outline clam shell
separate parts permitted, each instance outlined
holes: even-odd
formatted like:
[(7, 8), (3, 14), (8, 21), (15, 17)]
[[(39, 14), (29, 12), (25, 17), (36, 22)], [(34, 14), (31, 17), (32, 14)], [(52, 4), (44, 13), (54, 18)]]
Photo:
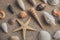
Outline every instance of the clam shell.
[(25, 6), (22, 0), (17, 0), (17, 1), (19, 5), (22, 10), (25, 10)]
[(51, 35), (46, 31), (42, 30), (40, 31), (39, 40), (51, 40)]
[(3, 24), (2, 22), (2, 28), (4, 31), (4, 32), (8, 33), (7, 23), (6, 25), (5, 21)]
[(59, 0), (47, 0), (47, 2), (51, 5), (57, 5), (59, 2)]
[(55, 20), (53, 16), (47, 12), (43, 12), (45, 13), (43, 14), (45, 19), (47, 23), (53, 26), (55, 26), (56, 25)]
[(19, 37), (17, 36), (12, 36), (11, 35), (10, 40), (19, 40)]
[(56, 39), (60, 38), (60, 31), (57, 31), (54, 35), (53, 37)]

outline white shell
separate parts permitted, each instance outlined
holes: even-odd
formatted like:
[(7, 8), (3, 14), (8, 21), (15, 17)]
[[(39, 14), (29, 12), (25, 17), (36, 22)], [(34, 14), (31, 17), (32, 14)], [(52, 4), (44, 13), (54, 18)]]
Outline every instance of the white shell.
[(51, 35), (46, 31), (42, 30), (40, 31), (39, 40), (51, 40)]
[(59, 2), (59, 0), (48, 0), (48, 3), (51, 5), (57, 5)]
[(4, 32), (8, 33), (7, 23), (6, 25), (5, 21), (3, 24), (2, 22), (2, 28), (4, 31)]
[(56, 39), (60, 38), (60, 31), (57, 31), (53, 37)]
[(19, 40), (19, 37), (17, 36), (11, 36), (10, 40)]
[(46, 22), (52, 26), (55, 26), (56, 25), (55, 20), (53, 16), (47, 12), (43, 12), (45, 13), (43, 14), (46, 21)]
[(45, 3), (47, 3), (47, 0), (41, 0)]
[(34, 0), (28, 0), (35, 6), (36, 5), (36, 1)]
[(22, 0), (17, 0), (18, 3), (20, 7), (24, 10), (25, 10), (25, 6)]

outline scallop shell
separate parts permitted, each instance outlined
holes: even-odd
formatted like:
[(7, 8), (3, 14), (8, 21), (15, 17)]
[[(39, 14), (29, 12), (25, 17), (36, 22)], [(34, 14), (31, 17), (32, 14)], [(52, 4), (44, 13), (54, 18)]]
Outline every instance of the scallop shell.
[(46, 31), (42, 30), (40, 31), (39, 40), (51, 40), (51, 35)]
[(59, 2), (59, 0), (47, 0), (47, 2), (51, 5), (57, 5)]
[(42, 0), (43, 3), (47, 3), (47, 0)]
[(17, 36), (11, 36), (10, 40), (19, 40), (19, 37)]
[(17, 0), (17, 1), (19, 5), (21, 9), (22, 7), (22, 10), (25, 10), (25, 6), (22, 0)]
[(4, 23), (2, 23), (2, 28), (4, 31), (4, 32), (8, 33), (7, 25), (4, 21)]
[(45, 19), (47, 23), (53, 26), (55, 26), (56, 25), (55, 20), (53, 16), (47, 12), (43, 12), (45, 13), (43, 14)]
[(56, 39), (60, 38), (60, 31), (57, 31), (54, 35), (53, 37)]

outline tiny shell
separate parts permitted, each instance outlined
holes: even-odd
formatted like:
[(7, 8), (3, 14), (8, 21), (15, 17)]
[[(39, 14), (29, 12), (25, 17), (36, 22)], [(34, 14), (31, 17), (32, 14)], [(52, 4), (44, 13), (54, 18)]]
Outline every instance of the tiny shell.
[(22, 11), (17, 15), (22, 18), (26, 18), (27, 17), (27, 13), (24, 11)]
[(16, 19), (14, 18), (10, 18), (12, 19), (9, 19), (8, 23), (12, 25), (15, 24)]
[(38, 11), (40, 11), (45, 9), (46, 5), (47, 4), (42, 3), (40, 4), (36, 7), (37, 12)]
[(36, 1), (34, 0), (28, 0), (31, 4), (35, 6), (36, 5)]
[(40, 31), (39, 40), (51, 40), (51, 35), (46, 31), (42, 30)]
[(9, 12), (14, 13), (13, 9), (11, 5), (8, 5), (7, 9), (9, 10), (7, 11), (11, 11)]
[(19, 37), (17, 36), (12, 36), (11, 35), (10, 40), (19, 40)]
[(8, 33), (7, 23), (6, 25), (5, 21), (3, 24), (2, 22), (2, 28), (4, 31), (4, 32)]
[(44, 3), (47, 3), (47, 0), (40, 0)]
[(56, 39), (60, 38), (60, 31), (57, 31), (54, 35), (53, 37)]
[(19, 5), (22, 10), (25, 10), (25, 4), (24, 6), (23, 0), (17, 0), (17, 1)]
[(43, 14), (45, 19), (47, 23), (53, 26), (55, 26), (56, 25), (55, 20), (55, 18), (47, 12), (43, 12), (45, 13)]
[(53, 6), (58, 4), (59, 2), (59, 0), (47, 0), (47, 1), (50, 5), (54, 5)]

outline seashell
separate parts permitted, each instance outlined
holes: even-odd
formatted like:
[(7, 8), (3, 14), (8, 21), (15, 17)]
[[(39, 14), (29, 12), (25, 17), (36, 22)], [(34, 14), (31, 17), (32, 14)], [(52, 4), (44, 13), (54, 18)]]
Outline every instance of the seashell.
[(0, 19), (4, 19), (5, 17), (6, 16), (4, 11), (0, 9)]
[(39, 40), (51, 40), (51, 35), (46, 31), (42, 30), (40, 31)]
[(15, 18), (10, 18), (12, 19), (9, 19), (8, 23), (12, 25), (15, 24), (16, 20)]
[(22, 0), (17, 0), (18, 3), (20, 8), (23, 10), (25, 10), (25, 6)]
[(55, 26), (56, 25), (54, 17), (47, 12), (43, 12), (45, 13), (43, 14), (45, 19), (47, 23), (53, 26)]
[(14, 13), (13, 9), (11, 5), (8, 5), (7, 9), (9, 10), (7, 11), (11, 11), (9, 12)]
[(52, 13), (54, 16), (58, 16), (59, 17), (60, 16), (60, 12), (59, 9), (54, 9), (52, 12)]
[(10, 40), (19, 40), (19, 37), (17, 36), (12, 36), (11, 35)]
[(22, 18), (26, 18), (28, 16), (26, 12), (24, 11), (22, 11), (17, 15)]
[(50, 5), (54, 5), (53, 6), (58, 4), (59, 2), (59, 0), (47, 0), (47, 1)]
[(47, 4), (42, 3), (40, 4), (36, 7), (37, 12), (38, 11), (40, 11), (45, 9), (46, 5)]
[(36, 1), (34, 0), (28, 0), (28, 2), (32, 4), (34, 7), (36, 5)]
[(6, 25), (5, 21), (3, 24), (2, 22), (2, 28), (4, 31), (4, 32), (8, 33), (7, 23)]
[(44, 3), (47, 3), (47, 0), (40, 0)]
[(60, 31), (57, 31), (54, 35), (53, 37), (56, 39), (60, 38)]

